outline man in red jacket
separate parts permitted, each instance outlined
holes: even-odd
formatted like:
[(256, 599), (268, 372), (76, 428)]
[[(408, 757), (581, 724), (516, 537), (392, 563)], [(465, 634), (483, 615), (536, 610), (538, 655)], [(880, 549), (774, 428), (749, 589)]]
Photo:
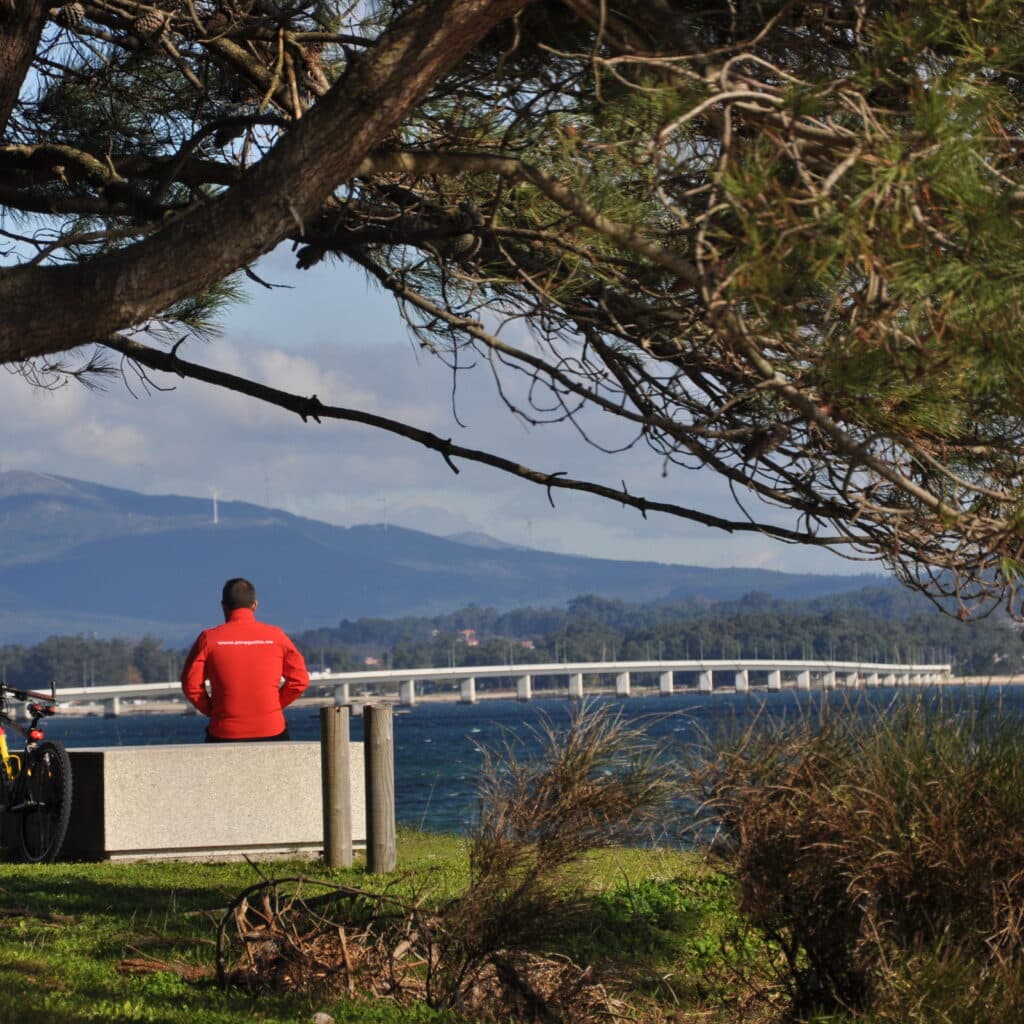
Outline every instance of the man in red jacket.
[(206, 734), (207, 742), (266, 740), (287, 740), (289, 736), (282, 709), (295, 700), (308, 686), (309, 678), (303, 657), (289, 637), (280, 628), (255, 621), (257, 603), (254, 585), (241, 577), (225, 582), (222, 595), (222, 606), (225, 624), (201, 632), (186, 660), (181, 679), (184, 696), (203, 714), (211, 718)]

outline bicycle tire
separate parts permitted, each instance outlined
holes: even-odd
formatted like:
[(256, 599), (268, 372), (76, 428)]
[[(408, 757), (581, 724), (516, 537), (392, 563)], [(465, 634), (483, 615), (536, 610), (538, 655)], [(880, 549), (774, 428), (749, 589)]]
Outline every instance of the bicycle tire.
[(23, 861), (31, 863), (47, 863), (56, 859), (65, 839), (71, 814), (72, 794), (71, 760), (61, 744), (49, 741), (39, 745), (28, 754), (18, 781), (18, 802), (22, 804), (17, 811), (19, 819), (16, 834), (18, 853)]

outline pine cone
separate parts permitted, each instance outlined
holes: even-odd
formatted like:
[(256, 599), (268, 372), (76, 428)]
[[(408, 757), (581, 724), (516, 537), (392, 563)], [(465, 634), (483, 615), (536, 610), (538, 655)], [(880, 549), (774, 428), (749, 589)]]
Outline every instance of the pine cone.
[(75, 1), (64, 5), (57, 11), (56, 18), (57, 23), (64, 27), (71, 29), (76, 29), (80, 27), (84, 21), (85, 15), (85, 9), (82, 4), (74, 0)]
[(440, 247), (443, 255), (449, 258), (467, 260), (475, 256), (480, 250), (482, 242), (479, 236), (475, 233), (467, 232), (445, 240)]
[(166, 14), (160, 10), (149, 9), (134, 19), (131, 24), (134, 33), (143, 37), (149, 37), (161, 34), (166, 22)]
[(204, 22), (204, 30), (207, 38), (212, 38), (220, 35), (225, 32), (230, 28), (232, 23), (228, 16), (219, 10)]

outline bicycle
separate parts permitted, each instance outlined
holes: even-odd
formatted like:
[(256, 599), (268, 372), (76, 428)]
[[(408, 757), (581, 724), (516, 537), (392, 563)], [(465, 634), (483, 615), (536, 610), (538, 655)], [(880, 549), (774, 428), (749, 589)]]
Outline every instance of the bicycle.
[[(55, 684), (51, 686), (51, 695), (15, 688), (0, 682), (0, 812), (18, 817), (15, 839), (18, 853), (23, 861), (33, 863), (51, 862), (56, 859), (65, 838), (71, 814), (72, 784), (70, 759), (64, 747), (56, 741), (44, 741), (44, 731), (38, 726), (41, 720), (58, 712)], [(25, 739), (24, 752), (10, 752), (4, 727), (5, 723)], [(11, 699), (26, 703), (30, 719), (28, 727), (14, 721)]]

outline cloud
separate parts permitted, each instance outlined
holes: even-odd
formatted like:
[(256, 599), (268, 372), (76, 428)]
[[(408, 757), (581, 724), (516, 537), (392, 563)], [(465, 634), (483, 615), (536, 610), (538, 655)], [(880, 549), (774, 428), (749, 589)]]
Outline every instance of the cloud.
[(97, 452), (102, 451), (103, 459), (115, 466), (134, 466), (147, 456), (151, 446), (145, 431), (129, 424), (109, 426), (93, 417), (85, 421), (76, 423), (73, 429), (62, 433), (59, 439), (60, 448), (72, 459), (93, 458)]
[(68, 385), (52, 390), (29, 386), (19, 373), (10, 372), (0, 375), (0, 395), (3, 399), (3, 414), (14, 423), (37, 424), (46, 429), (73, 422), (81, 409), (86, 395), (82, 388)]

